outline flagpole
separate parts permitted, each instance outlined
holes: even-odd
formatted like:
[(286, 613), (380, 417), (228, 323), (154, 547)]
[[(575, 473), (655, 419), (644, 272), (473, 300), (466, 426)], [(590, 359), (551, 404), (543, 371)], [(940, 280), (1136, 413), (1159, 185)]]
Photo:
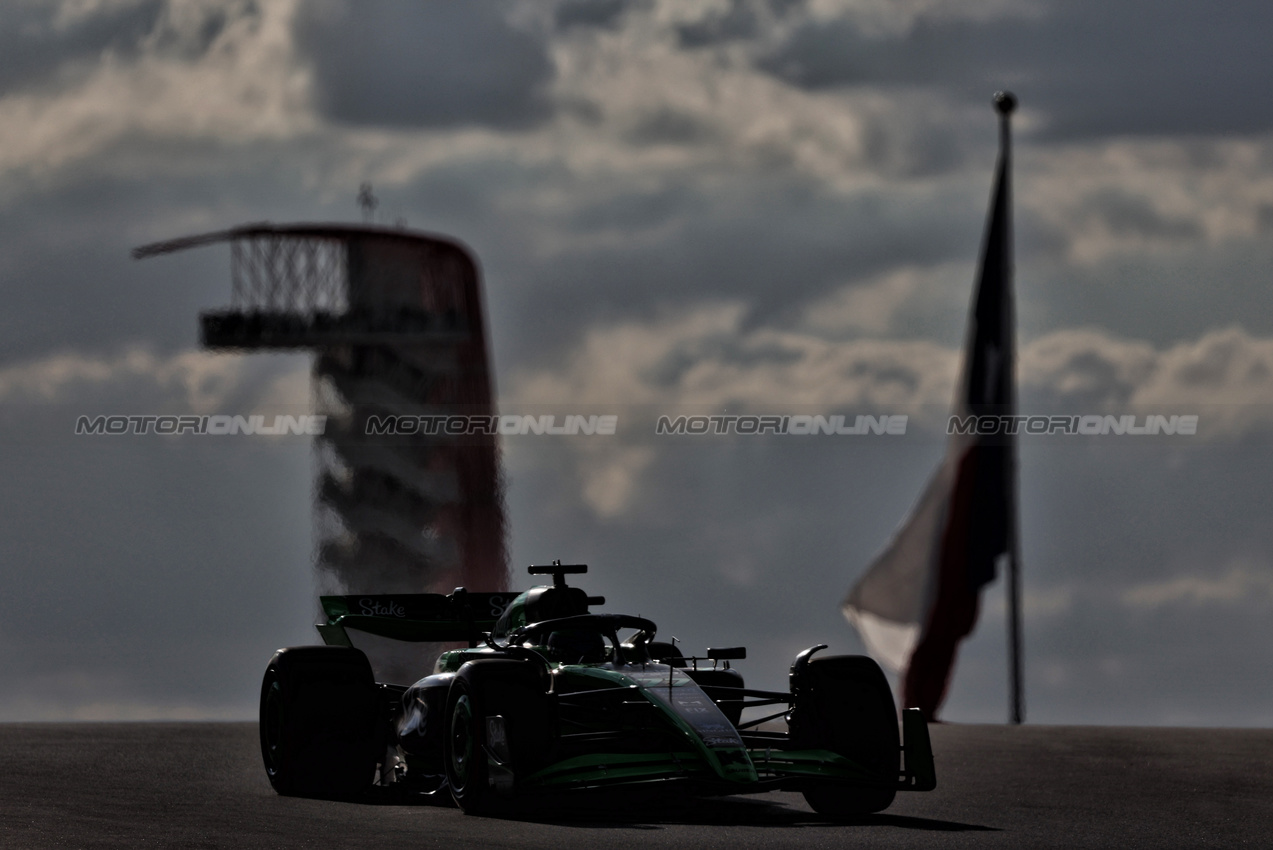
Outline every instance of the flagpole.
[[(1023, 692), (1023, 676), (1020, 589), (1020, 560), (1019, 509), (1014, 500), (1011, 531), (1012, 537), (1008, 566), (1009, 622), (1011, 710), (1011, 723), (1015, 725), (1023, 724), (1025, 717), (1025, 710)], [(1018, 477), (1017, 451), (1014, 444), (1012, 455), (1012, 469), (1014, 488)]]
[[(1006, 571), (1009, 679), (1010, 691), (1009, 723), (1018, 724), (1024, 721), (1017, 446), (1014, 431), (971, 432), (950, 430), (946, 456), (908, 517), (889, 544), (851, 588), (841, 609), (874, 654), (901, 673), (903, 707), (919, 707), (929, 719), (935, 719), (947, 692), (958, 646), (975, 628), (982, 588)], [(1000, 152), (987, 215), (980, 262), (969, 312), (962, 369), (952, 410), (951, 423), (1016, 414), (1014, 295), (1013, 291), (1010, 116), (1017, 104), (1011, 93), (997, 92), (993, 103), (1000, 120)]]
[[(1014, 438), (1011, 448), (1010, 463), (1011, 512), (1010, 541), (1007, 570), (1010, 706), (1010, 722), (1015, 725), (1024, 723), (1023, 673), (1021, 613), (1021, 563), (1018, 483), (1019, 479), (1017, 443)], [(1010, 117), (1017, 104), (1016, 99), (1010, 92), (997, 92), (992, 100), (1000, 119), (1000, 153), (1003, 164), (1003, 176), (1009, 209), (1007, 220), (1009, 235), (1006, 241), (1006, 249), (1009, 253), (1007, 267), (1008, 276), (1013, 276), (1011, 225), (1011, 148)], [(1012, 381), (1012, 413), (1016, 414), (1015, 377)], [(1015, 314), (1011, 320), (1013, 324), (1011, 335), (1015, 339)]]
[[(1020, 570), (1021, 565), (1019, 508), (1014, 498), (1011, 532), (1012, 536), (1008, 566), (1009, 622), (1011, 711), (1011, 723), (1015, 725), (1023, 724), (1025, 717), (1025, 710), (1023, 692), (1023, 671), (1022, 648)], [(1012, 455), (1012, 471), (1015, 496), (1018, 473), (1018, 455), (1014, 444)]]

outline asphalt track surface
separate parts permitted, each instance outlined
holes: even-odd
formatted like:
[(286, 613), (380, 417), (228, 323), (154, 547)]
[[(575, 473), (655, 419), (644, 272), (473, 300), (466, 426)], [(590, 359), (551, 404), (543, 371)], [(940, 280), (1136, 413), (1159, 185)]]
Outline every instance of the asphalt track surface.
[(932, 726), (939, 788), (928, 794), (902, 794), (887, 812), (850, 824), (831, 823), (812, 813), (799, 794), (780, 793), (701, 800), (632, 801), (624, 798), (570, 804), (505, 819), (471, 817), (447, 806), (335, 802), (277, 797), (270, 788), (261, 769), (255, 724), (0, 724), (0, 847), (365, 848), (469, 847), (474, 848), (680, 848), (981, 847), (1273, 847), (1273, 730), (1148, 729), (1083, 727)]

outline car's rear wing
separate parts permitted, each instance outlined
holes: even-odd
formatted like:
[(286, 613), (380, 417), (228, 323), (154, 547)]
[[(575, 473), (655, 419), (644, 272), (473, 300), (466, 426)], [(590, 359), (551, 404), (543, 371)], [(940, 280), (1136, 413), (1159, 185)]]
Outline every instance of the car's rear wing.
[(511, 592), (469, 592), (461, 588), (449, 595), (433, 594), (349, 595), (319, 597), (327, 622), (315, 624), (325, 644), (340, 646), (353, 646), (346, 629), (398, 640), (413, 642), (465, 642), (475, 647), (483, 633), (491, 631), (504, 608), (518, 594)]

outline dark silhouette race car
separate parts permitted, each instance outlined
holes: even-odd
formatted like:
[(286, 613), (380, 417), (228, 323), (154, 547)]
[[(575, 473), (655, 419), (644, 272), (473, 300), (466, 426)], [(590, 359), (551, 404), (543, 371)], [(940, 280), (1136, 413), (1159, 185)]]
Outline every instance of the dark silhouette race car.
[[(926, 721), (916, 708), (903, 712), (904, 747), (890, 686), (875, 661), (861, 656), (816, 656), (824, 645), (801, 651), (790, 668), (790, 692), (751, 690), (730, 662), (745, 658), (744, 648), (709, 649), (704, 657), (684, 657), (674, 644), (656, 640), (656, 623), (640, 616), (591, 612), (605, 601), (566, 584), (565, 575), (586, 572), (584, 565), (531, 566), (531, 575), (551, 575), (554, 583), (519, 593), (468, 593), (321, 597), (327, 620), (317, 625), (326, 645), (280, 649), (266, 668), (260, 699), (260, 740), (269, 781), (280, 794), (353, 799), (379, 786), (394, 786), (405, 794), (449, 794), (466, 813), (498, 813), (520, 800), (551, 800), (554, 793), (612, 787), (681, 785), (691, 794), (722, 795), (782, 790), (801, 791), (814, 811), (831, 818), (849, 818), (884, 810), (899, 790), (929, 791), (937, 784)], [(405, 641), (468, 643), (440, 654), (432, 673), (411, 684), (377, 683), (366, 654), (353, 647), (347, 629)], [(778, 711), (743, 721), (744, 708), (772, 707)]]

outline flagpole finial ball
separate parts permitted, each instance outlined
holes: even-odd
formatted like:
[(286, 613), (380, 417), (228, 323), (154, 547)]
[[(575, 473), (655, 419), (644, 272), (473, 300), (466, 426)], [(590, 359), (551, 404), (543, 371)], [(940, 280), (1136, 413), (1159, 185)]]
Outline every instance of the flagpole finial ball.
[(1017, 105), (1017, 99), (1012, 93), (1005, 91), (999, 91), (994, 94), (993, 99), (994, 107), (999, 114), (1006, 117), (1014, 111)]

